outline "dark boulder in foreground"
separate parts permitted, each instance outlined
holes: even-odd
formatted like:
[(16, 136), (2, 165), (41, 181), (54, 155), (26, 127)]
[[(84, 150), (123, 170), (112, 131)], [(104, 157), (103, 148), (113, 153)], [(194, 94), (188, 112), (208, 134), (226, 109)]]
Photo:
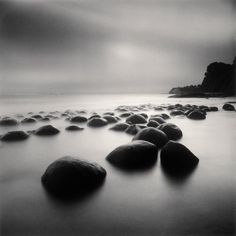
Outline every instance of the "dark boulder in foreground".
[(148, 167), (152, 165), (156, 162), (157, 158), (157, 147), (153, 144), (146, 141), (141, 140), (137, 140), (130, 143), (123, 145), (120, 146), (113, 150), (106, 158), (109, 162), (116, 166), (120, 168), (129, 169), (138, 169)]
[(104, 126), (108, 124), (107, 120), (106, 120), (102, 118), (92, 118), (92, 119), (88, 121), (87, 125), (91, 127), (100, 127)]
[(55, 194), (58, 196), (62, 196), (69, 197), (75, 194), (82, 194), (92, 190), (99, 186), (103, 181), (106, 175), (105, 169), (95, 163), (91, 163), (68, 156), (58, 159), (51, 164), (50, 164), (43, 175), (41, 179), (43, 184), (47, 190), (51, 193)]
[(162, 167), (167, 171), (174, 174), (175, 173), (183, 174), (191, 170), (198, 164), (199, 160), (189, 149), (182, 144), (173, 141), (169, 141), (163, 148), (160, 155), (161, 163)]
[(3, 126), (13, 126), (18, 124), (18, 121), (16, 119), (8, 117), (5, 117), (0, 120), (0, 125)]
[(87, 122), (87, 118), (83, 116), (75, 116), (71, 118), (70, 121), (74, 123), (80, 123)]
[(27, 139), (29, 136), (26, 132), (22, 131), (11, 131), (5, 134), (1, 137), (1, 141), (6, 141), (4, 142), (13, 141), (19, 141)]
[(84, 128), (74, 125), (69, 125), (71, 126), (67, 126), (65, 129), (65, 130), (70, 131), (77, 131), (85, 129)]
[(231, 104), (229, 103), (227, 103), (223, 105), (222, 109), (228, 111), (235, 111), (235, 107)]
[(181, 130), (177, 125), (170, 123), (164, 123), (160, 125), (159, 124), (158, 129), (159, 129), (163, 131), (167, 136), (169, 140), (176, 140), (180, 139), (183, 135), (183, 134)]
[(151, 120), (147, 123), (147, 127), (151, 127), (155, 128), (159, 126), (159, 123), (157, 121)]
[(190, 119), (199, 120), (207, 119), (206, 118), (206, 117), (204, 113), (198, 110), (195, 110), (191, 112), (186, 116)]
[(110, 130), (119, 131), (125, 131), (130, 125), (126, 123), (119, 123), (110, 128)]
[(46, 125), (44, 126), (43, 126), (37, 129), (35, 132), (36, 135), (40, 135), (44, 136), (51, 135), (55, 135), (59, 133), (60, 131), (58, 129), (51, 125)]
[(147, 122), (145, 118), (141, 115), (135, 114), (131, 115), (126, 119), (127, 124), (128, 123), (135, 124), (143, 124)]
[(134, 136), (133, 140), (142, 140), (147, 141), (157, 146), (158, 149), (164, 146), (168, 141), (167, 135), (162, 131), (151, 127), (146, 127), (148, 128), (145, 128), (140, 131)]

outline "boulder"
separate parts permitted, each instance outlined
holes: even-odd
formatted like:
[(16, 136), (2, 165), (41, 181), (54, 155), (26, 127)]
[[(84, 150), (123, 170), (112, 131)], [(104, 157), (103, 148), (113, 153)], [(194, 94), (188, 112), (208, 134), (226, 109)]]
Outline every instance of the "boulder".
[(36, 123), (38, 121), (34, 118), (30, 118), (32, 117), (28, 118), (25, 118), (20, 122), (24, 124), (32, 123)]
[(167, 136), (169, 140), (176, 140), (180, 139), (183, 135), (182, 131), (181, 130), (177, 125), (170, 123), (164, 123), (160, 125), (159, 124), (158, 129), (164, 132)]
[(102, 118), (93, 118), (89, 120), (87, 124), (88, 126), (93, 127), (100, 127), (104, 126), (108, 124), (107, 120), (106, 120)]
[(235, 107), (231, 104), (229, 103), (227, 103), (223, 105), (222, 109), (228, 111), (235, 111)]
[(170, 113), (171, 116), (176, 116), (185, 115), (184, 111), (180, 110), (172, 110)]
[(134, 124), (143, 124), (147, 122), (145, 118), (143, 116), (136, 114), (132, 114), (134, 115), (130, 115), (126, 120), (127, 123)]
[(43, 118), (42, 117), (41, 115), (40, 115), (33, 115), (30, 117), (38, 120)]
[(218, 111), (218, 107), (212, 106), (208, 108), (211, 110), (209, 111)]
[(153, 120), (159, 123), (160, 124), (166, 123), (166, 121), (161, 117), (155, 116), (157, 117), (152, 117), (148, 120), (150, 121)]
[(179, 173), (183, 172), (183, 173), (192, 169), (198, 164), (199, 160), (189, 149), (182, 144), (174, 141), (170, 141), (162, 148), (161, 152), (160, 157), (162, 167), (166, 170), (173, 173)]
[(101, 118), (101, 116), (97, 114), (95, 114), (91, 116), (87, 119), (90, 120), (94, 118)]
[(77, 131), (85, 129), (84, 128), (74, 125), (69, 125), (71, 126), (67, 126), (65, 129), (65, 130), (70, 131)]
[(164, 120), (170, 119), (170, 116), (165, 113), (162, 113), (161, 116)]
[(110, 130), (119, 131), (125, 131), (130, 125), (126, 123), (119, 123), (110, 128)]
[(157, 146), (158, 149), (164, 146), (168, 141), (167, 135), (162, 131), (152, 127), (148, 127), (141, 130), (134, 136), (133, 140), (142, 140), (147, 141)]
[(106, 175), (106, 170), (96, 163), (92, 163), (74, 158), (69, 156), (67, 156), (56, 160), (48, 166), (46, 170), (41, 179), (43, 184), (47, 191), (54, 194), (58, 196), (62, 196), (69, 197), (75, 194), (81, 194), (86, 193), (94, 189), (100, 185), (103, 181)]
[(154, 120), (150, 120), (147, 124), (147, 127), (151, 127), (155, 128), (159, 126), (159, 123), (158, 122)]
[(75, 116), (71, 118), (70, 121), (74, 123), (80, 123), (87, 122), (87, 118), (83, 116)]
[(133, 135), (137, 134), (141, 129), (138, 125), (134, 124), (135, 125), (131, 125), (124, 131), (127, 133)]
[(37, 129), (35, 132), (36, 135), (44, 136), (51, 135), (55, 135), (59, 133), (60, 131), (58, 129), (51, 125), (47, 125), (43, 126)]
[(120, 113), (119, 117), (124, 118), (128, 117), (134, 114), (131, 112), (125, 112), (121, 114)]
[(206, 119), (205, 113), (204, 115), (203, 112), (198, 110), (193, 110), (195, 111), (190, 112), (187, 116), (189, 119), (200, 120)]
[(130, 143), (123, 145), (120, 146), (116, 148), (110, 153), (108, 155), (106, 158), (109, 162), (116, 166), (120, 168), (129, 169), (138, 169), (147, 167), (152, 165), (156, 162), (157, 158), (157, 150), (158, 152), (156, 145), (153, 144), (149, 142), (141, 140), (137, 140)]
[(19, 141), (27, 139), (29, 136), (26, 132), (22, 131), (11, 131), (9, 132), (8, 132), (1, 137), (1, 141), (9, 142), (10, 141)]
[(102, 117), (104, 118), (103, 119), (107, 120), (108, 123), (114, 123), (118, 122), (117, 118), (111, 115), (106, 115)]
[(0, 121), (0, 125), (3, 126), (13, 126), (18, 124), (18, 121), (16, 119), (8, 117), (3, 117)]

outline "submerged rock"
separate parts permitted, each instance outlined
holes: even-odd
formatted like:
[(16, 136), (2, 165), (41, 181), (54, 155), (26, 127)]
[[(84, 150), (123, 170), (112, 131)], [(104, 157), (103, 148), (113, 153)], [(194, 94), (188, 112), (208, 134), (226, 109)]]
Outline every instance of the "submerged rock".
[(8, 117), (3, 117), (0, 121), (0, 125), (3, 126), (13, 126), (18, 124), (18, 121), (16, 119)]
[(132, 114), (134, 115), (130, 115), (126, 120), (127, 123), (136, 124), (143, 124), (147, 122), (145, 118), (143, 116), (136, 114)]
[(60, 131), (58, 129), (51, 125), (46, 125), (44, 126), (43, 126), (37, 129), (35, 132), (36, 135), (43, 135), (41, 136), (48, 135), (55, 135), (59, 133)]
[(228, 111), (235, 111), (235, 107), (231, 104), (229, 103), (227, 103), (223, 105), (222, 109)]
[(182, 144), (173, 141), (169, 141), (163, 148), (160, 155), (161, 163), (162, 167), (166, 169), (167, 171), (179, 173), (187, 171), (192, 169), (193, 168), (198, 164), (199, 160), (189, 149)]
[(131, 112), (126, 112), (119, 115), (122, 119), (123, 118), (128, 117), (134, 114)]
[(5, 134), (1, 137), (1, 141), (6, 141), (4, 142), (13, 141), (19, 141), (27, 139), (29, 136), (26, 132), (22, 131), (11, 131)]
[(149, 128), (145, 128), (140, 131), (134, 136), (133, 140), (142, 140), (147, 141), (157, 146), (158, 149), (164, 146), (168, 141), (167, 135), (162, 131), (151, 127), (147, 127)]
[(218, 111), (218, 107), (212, 106), (213, 107), (209, 107), (210, 111)]
[(177, 125), (170, 123), (164, 123), (160, 125), (159, 124), (158, 129), (163, 131), (167, 136), (169, 140), (176, 140), (180, 139), (183, 135), (182, 131), (181, 130)]
[(85, 129), (84, 128), (74, 125), (69, 125), (71, 126), (67, 126), (65, 129), (65, 130), (70, 131), (77, 131)]
[(191, 112), (186, 116), (190, 119), (199, 120), (207, 119), (206, 118), (205, 114), (202, 114), (204, 113), (198, 110), (195, 110)]
[(92, 163), (74, 158), (69, 156), (67, 156), (56, 160), (50, 164), (43, 175), (41, 179), (43, 184), (48, 191), (59, 196), (69, 196), (80, 193), (82, 194), (92, 190), (100, 185), (103, 181), (106, 175), (106, 170), (96, 163)]
[(126, 123), (119, 123), (110, 128), (110, 130), (119, 131), (125, 131), (130, 125)]
[(88, 121), (87, 125), (91, 127), (100, 127), (104, 126), (108, 124), (107, 120), (106, 120), (102, 118), (92, 118), (92, 119)]
[(123, 145), (120, 146), (115, 149), (110, 153), (108, 155), (106, 158), (109, 162), (118, 167), (128, 169), (135, 169), (144, 168), (151, 165), (155, 163), (157, 159), (157, 147), (153, 144), (149, 142), (141, 140), (137, 140), (130, 143)]
[(75, 116), (71, 118), (70, 121), (74, 123), (80, 123), (87, 122), (87, 118), (83, 116)]

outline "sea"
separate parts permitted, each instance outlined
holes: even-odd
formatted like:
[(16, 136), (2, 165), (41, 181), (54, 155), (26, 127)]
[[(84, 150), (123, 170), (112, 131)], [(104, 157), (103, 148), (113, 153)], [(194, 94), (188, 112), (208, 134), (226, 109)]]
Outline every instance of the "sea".
[[(20, 120), (33, 114), (53, 112), (74, 111), (83, 110), (88, 117), (95, 112), (99, 114), (110, 111), (121, 105), (132, 105), (149, 104), (158, 105), (177, 104), (189, 104), (215, 106), (219, 108), (219, 112), (209, 112), (206, 119), (197, 121), (180, 116), (171, 118), (168, 122), (178, 125), (183, 133), (183, 137), (179, 141), (192, 151), (199, 159), (199, 163), (196, 169), (188, 176), (184, 178), (173, 178), (166, 174), (161, 167), (159, 156), (155, 165), (146, 170), (129, 171), (116, 168), (106, 161), (106, 156), (118, 146), (132, 141), (133, 136), (123, 132), (115, 132), (109, 129), (111, 125), (101, 128), (91, 128), (82, 123), (83, 131), (73, 132), (65, 131), (65, 127), (71, 124), (63, 118), (55, 119), (47, 123), (39, 121), (35, 124), (22, 124), (12, 127), (0, 127), (0, 135), (12, 130), (33, 130), (48, 123), (53, 125), (61, 131), (58, 135), (46, 137), (31, 135), (29, 139), (19, 142), (0, 142), (0, 236), (76, 236), (98, 235), (105, 236), (144, 236), (148, 235), (177, 236), (220, 236), (235, 235), (236, 206), (235, 189), (236, 183), (235, 172), (236, 144), (236, 111), (225, 111), (221, 108), (226, 101), (236, 102), (236, 97), (220, 98), (168, 98), (168, 94), (120, 94), (88, 95), (62, 95), (6, 96), (0, 98), (0, 117), (10, 116)], [(58, 158), (68, 155), (97, 163), (106, 168), (107, 174), (104, 184), (96, 191), (85, 198), (69, 201), (63, 201), (55, 198), (46, 192), (41, 183), (41, 177), (48, 165)], [(150, 109), (145, 112), (149, 115), (163, 112)]]

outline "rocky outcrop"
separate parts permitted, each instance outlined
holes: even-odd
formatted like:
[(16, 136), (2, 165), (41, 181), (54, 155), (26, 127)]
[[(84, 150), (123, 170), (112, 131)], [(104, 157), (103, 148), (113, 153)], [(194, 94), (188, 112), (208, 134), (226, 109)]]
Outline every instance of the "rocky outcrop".
[(182, 87), (172, 88), (169, 93), (171, 94), (175, 94), (175, 97), (207, 97), (228, 96), (235, 95), (236, 93), (235, 81), (236, 69), (235, 71), (236, 65), (236, 58), (235, 58), (232, 64), (228, 64), (221, 62), (214, 62), (208, 65), (202, 83), (199, 85), (194, 86), (194, 85)]

